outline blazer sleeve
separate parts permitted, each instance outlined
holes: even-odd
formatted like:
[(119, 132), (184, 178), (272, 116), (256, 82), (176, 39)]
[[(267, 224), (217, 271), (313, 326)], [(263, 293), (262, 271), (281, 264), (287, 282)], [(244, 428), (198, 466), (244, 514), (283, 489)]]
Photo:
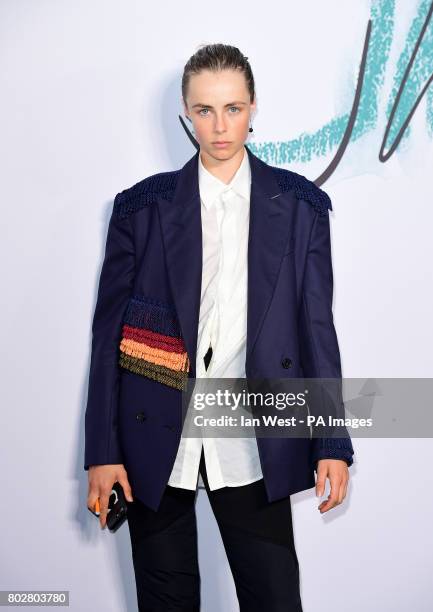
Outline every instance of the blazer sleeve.
[[(316, 211), (311, 231), (303, 283), (302, 300), (300, 314), (301, 333), (303, 338), (301, 357), (302, 366), (305, 377), (337, 379), (339, 386), (341, 382), (341, 368), (339, 347), (333, 319), (332, 305), (333, 295), (333, 273), (331, 253), (330, 228), (329, 214), (327, 209), (323, 211)], [(312, 437), (312, 450), (311, 459), (313, 467), (317, 472), (317, 460), (326, 458), (343, 459), (350, 466), (353, 462), (353, 457), (354, 452), (350, 437), (347, 433), (347, 437), (324, 438)], [(341, 416), (341, 407), (345, 408), (342, 400), (337, 399), (335, 405), (338, 409), (334, 416)]]
[(118, 404), (119, 378), (118, 355), (123, 316), (133, 289), (135, 272), (135, 256), (133, 232), (131, 216), (122, 217), (117, 211), (121, 196), (117, 193), (114, 203), (109, 223), (106, 241), (105, 254), (100, 275), (98, 291), (92, 326), (92, 341), (87, 403), (85, 415), (85, 436), (84, 469), (88, 470), (90, 465), (115, 464), (123, 463), (122, 454), (118, 438), (116, 421)]

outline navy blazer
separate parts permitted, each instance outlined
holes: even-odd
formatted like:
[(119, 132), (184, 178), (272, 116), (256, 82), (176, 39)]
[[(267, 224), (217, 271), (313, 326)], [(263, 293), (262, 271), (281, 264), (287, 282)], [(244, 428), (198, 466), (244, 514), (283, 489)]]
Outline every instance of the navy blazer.
[[(187, 379), (195, 376), (195, 370), (202, 273), (202, 234), (197, 152), (181, 169), (152, 175), (116, 195), (110, 220), (92, 327), (92, 343), (88, 395), (85, 419), (85, 471), (92, 465), (124, 463), (134, 495), (154, 510), (158, 508), (176, 457), (182, 431), (182, 395)], [(246, 377), (292, 378), (299, 377), (341, 378), (340, 354), (332, 314), (333, 280), (328, 209), (333, 209), (329, 196), (311, 181), (293, 171), (267, 165), (246, 147), (252, 170), (248, 256), (248, 291)], [(315, 486), (314, 471), (320, 458), (340, 458), (352, 465), (353, 448), (349, 438), (257, 438), (262, 471), (269, 502)]]

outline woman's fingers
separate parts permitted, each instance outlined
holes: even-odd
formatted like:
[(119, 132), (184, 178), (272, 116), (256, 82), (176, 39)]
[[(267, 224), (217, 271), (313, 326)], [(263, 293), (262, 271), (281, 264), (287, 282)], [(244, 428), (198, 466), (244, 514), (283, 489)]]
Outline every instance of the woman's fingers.
[(110, 497), (113, 485), (118, 480), (123, 489), (126, 499), (131, 502), (133, 501), (132, 493), (127, 474), (123, 465), (111, 465), (91, 466), (89, 470), (89, 492), (86, 505), (94, 511), (99, 500), (99, 517), (101, 528), (105, 528), (107, 517)]
[(124, 493), (126, 498), (129, 502), (133, 501), (132, 491), (126, 473), (122, 476), (118, 476), (118, 481), (122, 487)]
[(108, 513), (108, 509), (109, 499), (111, 492), (111, 486), (110, 489), (104, 489), (101, 493), (100, 498), (99, 496), (100, 502), (100, 517), (99, 517), (101, 528), (104, 528), (106, 524), (106, 518)]

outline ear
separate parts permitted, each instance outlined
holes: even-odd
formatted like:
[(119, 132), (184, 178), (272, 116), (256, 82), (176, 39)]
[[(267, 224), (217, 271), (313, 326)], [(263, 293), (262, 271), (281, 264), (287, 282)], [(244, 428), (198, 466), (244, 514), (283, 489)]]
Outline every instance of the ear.
[(257, 108), (256, 101), (256, 97), (255, 95), (253, 102), (250, 103), (250, 109), (252, 114), (255, 114)]

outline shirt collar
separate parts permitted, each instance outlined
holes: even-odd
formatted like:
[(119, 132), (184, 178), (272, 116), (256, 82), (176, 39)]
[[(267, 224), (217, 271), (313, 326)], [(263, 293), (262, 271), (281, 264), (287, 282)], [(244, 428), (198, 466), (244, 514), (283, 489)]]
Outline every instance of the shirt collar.
[(209, 209), (222, 192), (226, 191), (231, 188), (239, 195), (249, 201), (250, 195), (251, 172), (248, 154), (244, 145), (244, 155), (241, 164), (230, 182), (226, 184), (211, 173), (205, 168), (202, 162), (200, 152), (199, 155), (199, 187), (201, 200), (205, 207)]

